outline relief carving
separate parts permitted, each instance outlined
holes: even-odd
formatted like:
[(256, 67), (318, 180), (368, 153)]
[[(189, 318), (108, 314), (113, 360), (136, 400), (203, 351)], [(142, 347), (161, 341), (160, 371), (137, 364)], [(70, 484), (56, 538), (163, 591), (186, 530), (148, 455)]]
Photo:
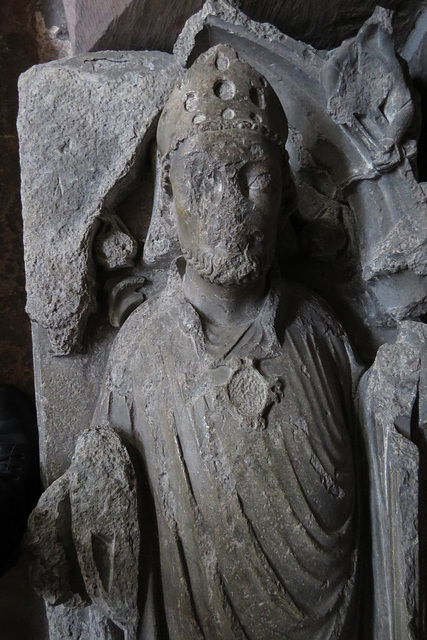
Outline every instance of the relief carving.
[[(186, 24), (172, 59), (141, 59), (142, 87), (158, 63), (162, 68), (162, 85), (149, 96), (132, 97), (128, 128), (137, 127), (133, 150), (126, 168), (115, 161), (108, 185), (71, 222), (72, 240), (89, 238), (78, 280), (98, 279), (99, 313), (87, 321), (89, 297), (93, 302), (95, 287), (79, 289), (68, 272), (62, 290), (69, 288), (81, 315), (62, 307), (52, 323), (34, 293), (29, 305), (34, 327), (46, 490), (31, 518), (27, 540), (34, 556), (34, 584), (46, 600), (52, 640), (91, 638), (140, 640), (239, 639), (345, 640), (423, 638), (424, 546), (421, 476), (425, 473), (424, 398), (426, 285), (425, 281), (426, 197), (414, 174), (416, 110), (402, 67), (394, 52), (389, 12), (378, 8), (356, 36), (331, 52), (319, 52), (254, 22), (223, 0), (209, 3)], [(24, 179), (28, 276), (42, 286), (29, 195)], [(51, 435), (65, 428), (71, 424), (61, 455), (55, 456)], [(21, 134), (25, 133), (28, 119), (25, 109), (20, 114)], [(29, 160), (23, 143), (23, 170), (28, 180)], [(52, 289), (58, 277), (51, 271), (46, 276)], [(137, 99), (144, 105), (142, 121), (136, 110)], [(53, 210), (65, 206), (59, 197)], [(49, 265), (55, 252), (47, 248)]]

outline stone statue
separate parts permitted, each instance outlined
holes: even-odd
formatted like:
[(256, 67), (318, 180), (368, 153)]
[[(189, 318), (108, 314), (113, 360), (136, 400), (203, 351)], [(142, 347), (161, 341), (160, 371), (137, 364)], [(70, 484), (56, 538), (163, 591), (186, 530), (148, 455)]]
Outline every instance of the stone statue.
[[(164, 187), (173, 199), (182, 255), (171, 268), (166, 289), (133, 312), (121, 329), (112, 350), (93, 429), (113, 428), (135, 453), (142, 477), (140, 490), (151, 492), (139, 517), (142, 540), (147, 539), (146, 527), (159, 541), (150, 541), (150, 554), (141, 542), (138, 603), (142, 618), (152, 621), (142, 635), (111, 608), (100, 607), (118, 626), (141, 638), (208, 639), (242, 638), (347, 639), (358, 637), (360, 572), (361, 500), (358, 479), (358, 427), (353, 407), (354, 389), (359, 372), (345, 333), (324, 302), (300, 286), (282, 280), (274, 258), (278, 235), (288, 216), (283, 194), (290, 181), (286, 150), (287, 122), (277, 98), (266, 80), (230, 48), (220, 44), (198, 58), (169, 99), (158, 124), (157, 139), (165, 174)], [(77, 556), (89, 601), (108, 601), (109, 589), (104, 583), (104, 597), (97, 592), (88, 559), (77, 543)], [(95, 573), (101, 575), (107, 541), (112, 545), (118, 524), (108, 523), (109, 537), (81, 518), (80, 527), (88, 526), (103, 544), (103, 552), (92, 545)]]
[[(171, 55), (158, 52), (99, 52), (36, 67), (21, 79), (20, 129), (28, 304), (33, 327), (43, 477), (47, 488), (31, 518), (27, 543), (34, 553), (33, 580), (46, 602), (51, 640), (175, 640), (218, 639), (417, 640), (425, 636), (426, 517), (426, 428), (427, 190), (414, 176), (416, 108), (392, 39), (391, 13), (379, 7), (355, 37), (330, 52), (320, 52), (249, 18), (226, 0), (209, 1), (187, 23)], [(335, 314), (317, 293), (331, 302), (364, 363), (361, 367)]]

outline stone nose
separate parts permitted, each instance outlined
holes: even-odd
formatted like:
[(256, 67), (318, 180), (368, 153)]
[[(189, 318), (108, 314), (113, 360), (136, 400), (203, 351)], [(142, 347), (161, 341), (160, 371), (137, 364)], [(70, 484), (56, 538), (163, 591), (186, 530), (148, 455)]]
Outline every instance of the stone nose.
[(232, 171), (225, 171), (224, 188), (224, 192), (229, 194), (233, 197), (241, 201), (245, 200), (246, 193), (240, 177), (239, 171), (235, 169)]

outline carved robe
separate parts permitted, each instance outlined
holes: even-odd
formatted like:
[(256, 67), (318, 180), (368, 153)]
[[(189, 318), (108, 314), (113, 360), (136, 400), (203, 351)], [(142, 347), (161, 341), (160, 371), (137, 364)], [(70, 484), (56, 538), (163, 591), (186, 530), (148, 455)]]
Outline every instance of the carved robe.
[(348, 640), (357, 637), (356, 588), (358, 580), (358, 501), (354, 443), (357, 431), (352, 408), (353, 388), (358, 371), (345, 334), (324, 303), (297, 285), (280, 282), (273, 285), (257, 319), (222, 356), (212, 356), (198, 314), (184, 298), (178, 271), (173, 271), (166, 290), (137, 309), (123, 326), (113, 348), (94, 424), (112, 424), (138, 451), (153, 504), (141, 505), (141, 528), (147, 526), (146, 543), (142, 542), (140, 603), (142, 615), (140, 637), (179, 640), (285, 640)]

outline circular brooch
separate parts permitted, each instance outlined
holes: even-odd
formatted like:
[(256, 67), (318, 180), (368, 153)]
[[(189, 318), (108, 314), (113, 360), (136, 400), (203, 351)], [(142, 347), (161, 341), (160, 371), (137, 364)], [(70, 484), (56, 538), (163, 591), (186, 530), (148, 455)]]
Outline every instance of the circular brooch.
[(228, 396), (231, 402), (241, 417), (251, 422), (253, 426), (264, 428), (265, 423), (262, 417), (267, 407), (271, 403), (269, 390), (269, 386), (261, 374), (253, 367), (252, 363), (244, 363), (243, 366), (235, 371), (227, 385)]

